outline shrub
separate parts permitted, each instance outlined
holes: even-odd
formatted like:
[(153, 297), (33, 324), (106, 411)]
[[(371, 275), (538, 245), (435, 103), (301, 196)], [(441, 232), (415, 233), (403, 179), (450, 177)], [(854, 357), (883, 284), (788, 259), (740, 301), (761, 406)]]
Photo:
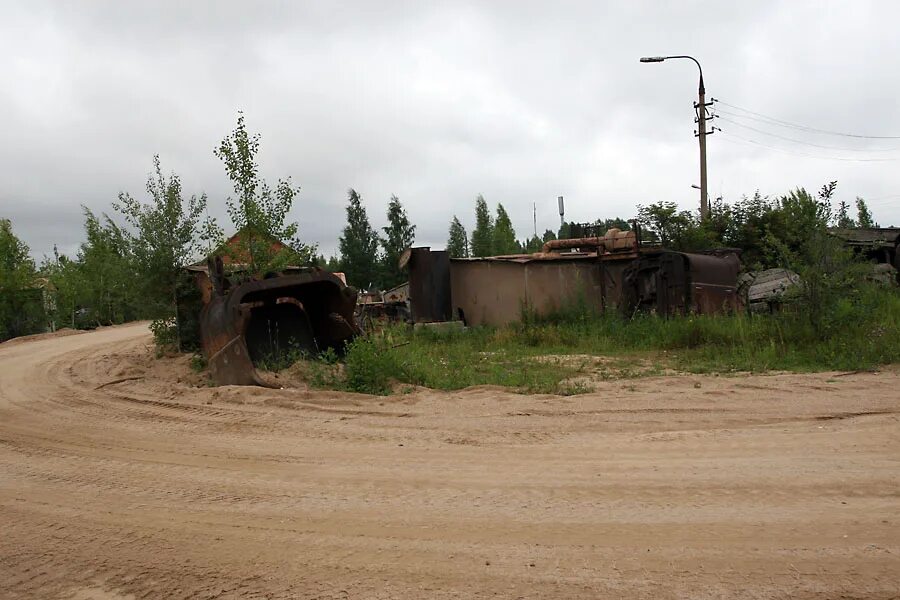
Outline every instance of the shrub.
[(358, 338), (349, 344), (345, 356), (345, 378), (348, 389), (358, 392), (382, 395), (390, 394), (392, 381), (404, 379), (403, 369), (391, 347), (387, 343), (383, 337), (375, 336), (364, 336)]
[(153, 335), (154, 342), (157, 348), (157, 353), (162, 353), (171, 350), (176, 350), (178, 343), (178, 332), (176, 320), (173, 318), (157, 319), (152, 321), (149, 327)]

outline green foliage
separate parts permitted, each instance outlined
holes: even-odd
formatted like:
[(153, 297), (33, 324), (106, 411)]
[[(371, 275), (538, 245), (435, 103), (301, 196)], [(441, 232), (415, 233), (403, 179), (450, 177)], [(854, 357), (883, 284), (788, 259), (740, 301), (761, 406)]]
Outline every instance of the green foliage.
[(616, 313), (597, 314), (583, 298), (547, 315), (526, 314), (522, 321), (506, 327), (432, 328), (413, 329), (397, 326), (355, 341), (348, 347), (343, 370), (334, 356), (329, 362), (315, 361), (306, 368), (311, 385), (386, 395), (400, 383), (450, 390), (491, 383), (519, 391), (564, 394), (584, 393), (591, 390), (590, 381), (658, 374), (665, 368), (693, 372), (862, 370), (897, 361), (900, 356), (900, 290), (864, 284), (849, 291), (827, 309), (819, 326), (793, 312), (770, 315), (713, 315), (668, 319), (644, 313), (629, 320)]
[(663, 247), (684, 251), (694, 251), (706, 249), (716, 246), (715, 236), (711, 234), (709, 228), (702, 226), (697, 218), (689, 211), (679, 211), (675, 202), (660, 202), (646, 206), (638, 206), (638, 222), (646, 233), (650, 234), (650, 239), (661, 243)]
[(175, 318), (161, 318), (151, 321), (149, 328), (153, 336), (155, 345), (159, 353), (178, 349), (179, 339), (177, 322)]
[(341, 256), (341, 270), (345, 273), (348, 283), (362, 289), (367, 289), (374, 284), (379, 284), (378, 266), (379, 262), (378, 252), (379, 240), (378, 236), (371, 226), (364, 206), (358, 193), (351, 188), (348, 193), (349, 200), (347, 208), (347, 224), (339, 241), (339, 245)]
[(614, 228), (623, 231), (627, 231), (631, 230), (631, 223), (624, 219), (617, 217), (614, 218), (598, 219), (596, 223), (598, 225), (602, 225), (601, 235), (605, 234), (609, 230)]
[(835, 215), (835, 226), (841, 228), (851, 228), (856, 227), (857, 223), (849, 214), (849, 203), (842, 199), (839, 203), (837, 211)]
[(859, 228), (867, 228), (878, 227), (878, 223), (875, 223), (871, 213), (864, 199), (857, 197), (856, 199), (857, 215), (857, 223)]
[[(239, 113), (236, 127), (214, 150), (214, 154), (223, 162), (227, 174), (233, 185), (236, 198), (229, 197), (226, 201), (227, 210), (235, 229), (240, 233), (238, 249), (232, 249), (236, 262), (248, 262), (247, 276), (256, 276), (278, 270), (289, 264), (311, 264), (316, 253), (316, 247), (304, 244), (297, 238), (298, 224), (286, 219), (301, 188), (293, 186), (290, 177), (278, 180), (274, 188), (260, 177), (256, 156), (258, 152), (260, 136), (256, 134), (250, 135), (246, 129), (243, 113)], [(289, 246), (290, 251), (279, 251), (273, 248), (273, 239)]]
[(549, 241), (557, 239), (557, 234), (553, 231), (547, 228), (541, 238), (541, 242), (545, 243)]
[(533, 253), (540, 252), (544, 243), (542, 239), (536, 236), (533, 236), (521, 244), (522, 251), (526, 253)]
[(451, 258), (469, 258), (469, 243), (466, 230), (455, 215), (450, 225), (447, 246), (447, 250)]
[(500, 255), (514, 254), (522, 251), (517, 241), (515, 232), (509, 216), (502, 204), (498, 204), (494, 223), (493, 234), (493, 242), (492, 249), (495, 254)]
[(334, 272), (341, 272), (341, 264), (340, 259), (336, 256), (332, 255), (327, 261), (324, 266), (327, 271)]
[(154, 172), (147, 178), (146, 189), (152, 201), (144, 205), (126, 193), (120, 193), (116, 209), (137, 232), (131, 244), (133, 264), (140, 274), (135, 282), (141, 298), (141, 315), (156, 319), (151, 326), (158, 347), (182, 348), (178, 310), (179, 281), (183, 268), (199, 250), (219, 243), (221, 232), (213, 220), (206, 216), (207, 200), (206, 195), (190, 197), (187, 201), (183, 198), (180, 178), (174, 173), (167, 178), (163, 175), (159, 157), (154, 155)]
[(0, 219), (0, 341), (13, 337), (35, 333), (43, 330), (44, 324), (42, 290), (35, 288), (36, 272), (34, 262), (30, 257), (28, 246), (13, 233), (11, 222), (7, 219)]
[(840, 226), (853, 227), (873, 222), (864, 201), (858, 199), (860, 222), (849, 217), (849, 205), (845, 202), (839, 203), (836, 211), (832, 211), (832, 204), (838, 183), (833, 181), (823, 186), (816, 196), (799, 187), (783, 196), (772, 199), (756, 193), (730, 206), (719, 198), (712, 202), (710, 217), (702, 221), (691, 211), (678, 211), (676, 203), (664, 202), (638, 207), (638, 221), (642, 226), (645, 241), (658, 241), (665, 247), (682, 251), (697, 251), (718, 247), (729, 247), (741, 249), (743, 265), (749, 270), (783, 267), (799, 270), (812, 259), (810, 242), (820, 245), (830, 223)]
[(207, 368), (208, 364), (206, 358), (200, 353), (196, 353), (191, 356), (190, 361), (190, 367), (192, 371), (197, 372), (201, 372)]
[(255, 359), (255, 364), (260, 370), (272, 372), (276, 372), (284, 370), (298, 362), (309, 358), (309, 352), (303, 349), (300, 344), (295, 338), (291, 337), (285, 345), (281, 345), (275, 336), (270, 336), (269, 343), (263, 356)]
[(383, 395), (390, 393), (393, 379), (398, 378), (403, 378), (404, 370), (386, 339), (380, 336), (364, 336), (356, 339), (348, 346), (345, 357), (345, 374), (347, 388), (352, 391)]
[(383, 249), (382, 262), (382, 278), (381, 283), (384, 288), (391, 288), (405, 281), (406, 277), (399, 265), (400, 257), (404, 250), (412, 246), (415, 238), (415, 225), (411, 225), (406, 212), (399, 200), (396, 196), (392, 196), (387, 210), (388, 226), (383, 228), (385, 237), (380, 240)]
[(476, 224), (471, 236), (470, 244), (471, 256), (476, 257), (484, 257), (494, 255), (494, 224), (489, 211), (487, 204), (482, 195), (479, 195), (476, 200), (476, 207), (475, 212), (476, 220)]
[(57, 304), (59, 322), (65, 322), (71, 316), (71, 326), (80, 328), (121, 323), (141, 317), (144, 300), (141, 293), (140, 271), (136, 268), (131, 235), (105, 215), (99, 218), (84, 206), (86, 241), (80, 245), (75, 262), (66, 260), (64, 264), (57, 264), (50, 278), (60, 293)]

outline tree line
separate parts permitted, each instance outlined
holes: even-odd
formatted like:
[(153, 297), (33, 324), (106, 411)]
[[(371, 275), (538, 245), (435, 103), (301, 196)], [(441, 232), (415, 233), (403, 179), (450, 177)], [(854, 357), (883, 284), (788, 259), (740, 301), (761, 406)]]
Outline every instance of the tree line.
[[(209, 214), (207, 194), (186, 196), (177, 173), (165, 174), (158, 156), (152, 158), (153, 169), (145, 184), (147, 200), (141, 201), (126, 192), (118, 194), (113, 217), (83, 208), (85, 239), (71, 257), (55, 251), (36, 266), (26, 245), (14, 235), (11, 222), (0, 218), (0, 340), (45, 329), (49, 321), (59, 327), (83, 328), (148, 318), (164, 325), (172, 322), (182, 293), (193, 285), (185, 277), (185, 265), (214, 253), (229, 256), (234, 278), (262, 277), (290, 265), (315, 266), (345, 273), (348, 283), (362, 289), (387, 289), (406, 280), (398, 262), (403, 251), (415, 243), (415, 227), (398, 197), (392, 196), (387, 207), (387, 226), (378, 231), (372, 227), (359, 192), (349, 189), (345, 225), (339, 240), (339, 254), (326, 260), (315, 245), (303, 242), (288, 215), (300, 190), (288, 176), (271, 184), (261, 177), (257, 160), (261, 136), (247, 131), (243, 115), (239, 113), (236, 126), (212, 151), (221, 160), (234, 191), (224, 200), (232, 228), (239, 233), (234, 244), (224, 244), (224, 231)], [(827, 227), (864, 227), (877, 226), (864, 200), (856, 198), (856, 218), (845, 200), (833, 207), (837, 182), (830, 182), (814, 195), (801, 188), (773, 198), (755, 194), (730, 204), (720, 198), (712, 202), (710, 218), (700, 219), (696, 212), (679, 210), (673, 201), (636, 207), (642, 240), (684, 252), (719, 247), (739, 248), (746, 268), (765, 268), (818, 261), (811, 240), (821, 240)], [(492, 213), (483, 195), (476, 198), (471, 236), (455, 214), (449, 226), (447, 248), (452, 257), (460, 258), (536, 252), (548, 240), (572, 237), (575, 223), (563, 223), (559, 229), (518, 241), (508, 212), (500, 202)], [(592, 221), (594, 233), (601, 235), (610, 228), (630, 229), (630, 221), (617, 217)]]
[(15, 235), (11, 221), (0, 218), (0, 340), (58, 327), (89, 328), (141, 319), (153, 320), (154, 333), (178, 340), (176, 315), (180, 297), (191, 293), (194, 287), (184, 267), (213, 254), (224, 256), (234, 279), (260, 278), (289, 266), (318, 267), (345, 272), (350, 283), (361, 288), (390, 287), (405, 280), (398, 266), (401, 253), (414, 242), (415, 228), (397, 196), (392, 197), (387, 210), (388, 224), (381, 235), (372, 229), (358, 193), (350, 189), (346, 226), (340, 239), (340, 256), (326, 260), (315, 245), (306, 243), (299, 238), (298, 224), (287, 217), (301, 189), (288, 177), (270, 183), (261, 177), (257, 158), (261, 136), (248, 131), (243, 114), (239, 113), (236, 126), (212, 151), (221, 160), (234, 191), (224, 200), (232, 228), (237, 234), (226, 245), (223, 230), (209, 214), (207, 194), (186, 196), (179, 175), (165, 173), (158, 155), (152, 158), (153, 169), (145, 184), (147, 199), (143, 201), (123, 191), (113, 203), (114, 214), (97, 214), (82, 205), (85, 239), (71, 256), (60, 253), (54, 245), (53, 255), (36, 265), (26, 244)]
[[(563, 222), (558, 230), (546, 229), (541, 236), (535, 234), (526, 239), (518, 240), (509, 215), (503, 205), (499, 202), (493, 217), (483, 195), (477, 195), (475, 203), (475, 226), (470, 237), (457, 215), (453, 216), (449, 228), (446, 248), (452, 258), (474, 258), (539, 252), (545, 243), (551, 240), (572, 238), (575, 232), (576, 223)], [(627, 220), (620, 218), (599, 219), (591, 224), (601, 235), (612, 228), (628, 231), (631, 227)]]

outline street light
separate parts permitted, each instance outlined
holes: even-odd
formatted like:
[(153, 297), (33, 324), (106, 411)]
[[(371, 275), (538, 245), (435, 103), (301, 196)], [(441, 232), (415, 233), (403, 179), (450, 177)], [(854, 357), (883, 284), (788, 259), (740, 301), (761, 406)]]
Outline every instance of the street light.
[(640, 57), (640, 63), (656, 63), (671, 59), (687, 59), (692, 61), (697, 65), (699, 72), (698, 101), (694, 107), (697, 111), (698, 133), (700, 153), (700, 191), (701, 197), (700, 210), (701, 218), (705, 219), (709, 213), (707, 189), (706, 128), (705, 104), (705, 89), (701, 65), (695, 58), (685, 55), (675, 55), (671, 56)]

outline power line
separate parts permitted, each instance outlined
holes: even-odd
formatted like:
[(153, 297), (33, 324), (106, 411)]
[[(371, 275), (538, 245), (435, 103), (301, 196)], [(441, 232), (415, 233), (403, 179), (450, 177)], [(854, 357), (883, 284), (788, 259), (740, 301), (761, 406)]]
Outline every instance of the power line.
[(847, 157), (824, 156), (798, 152), (788, 149), (773, 146), (751, 139), (717, 128), (719, 132), (727, 136), (723, 138), (725, 141), (749, 144), (792, 155), (824, 160), (831, 160), (853, 162), (890, 162), (900, 160), (900, 158), (869, 158)]
[[(723, 114), (738, 119), (747, 120), (766, 125), (780, 126), (778, 124), (762, 119), (751, 116), (725, 110), (717, 107), (713, 110), (715, 115)], [(844, 148), (853, 151), (887, 152), (890, 151), (900, 151), (900, 147), (896, 147), (892, 148)], [(744, 123), (739, 123), (742, 127), (748, 127)], [(804, 141), (800, 143), (811, 143)], [(835, 149), (845, 149), (843, 148), (839, 148), (835, 147)], [(728, 119), (720, 116), (726, 120)], [(804, 131), (802, 129), (797, 130)]]
[(880, 136), (856, 134), (820, 129), (790, 122), (779, 119), (732, 104), (720, 100), (712, 97), (712, 103), (719, 103), (723, 105), (749, 114), (754, 115), (774, 124), (786, 127), (798, 129), (810, 132), (854, 138), (865, 139), (900, 139), (900, 136)]
[(747, 125), (726, 117), (716, 115), (717, 118), (735, 125), (742, 128), (783, 140), (803, 145), (824, 149), (845, 151), (858, 152), (888, 152), (900, 150), (896, 148), (884, 149), (876, 149), (854, 148), (827, 145), (819, 144), (785, 136), (770, 132)]

